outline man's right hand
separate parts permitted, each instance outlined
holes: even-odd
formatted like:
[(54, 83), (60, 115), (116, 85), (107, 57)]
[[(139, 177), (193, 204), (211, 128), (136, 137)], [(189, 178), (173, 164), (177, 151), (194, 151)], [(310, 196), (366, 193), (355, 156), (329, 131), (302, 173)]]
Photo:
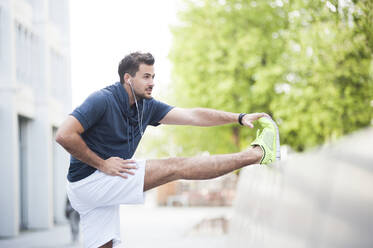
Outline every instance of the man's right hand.
[(89, 165), (109, 175), (114, 176), (119, 176), (123, 178), (128, 178), (127, 174), (134, 175), (133, 169), (137, 169), (135, 160), (125, 160), (118, 157), (111, 157), (108, 159), (104, 160), (91, 150), (84, 141), (81, 136), (84, 131), (84, 129), (80, 122), (73, 116), (70, 115), (61, 125), (57, 132), (56, 137), (56, 141), (69, 152), (72, 156)]
[(114, 176), (119, 176), (125, 179), (129, 177), (128, 176), (122, 173), (133, 175), (136, 173), (130, 170), (135, 169), (139, 168), (138, 167), (135, 160), (125, 160), (121, 158), (117, 157), (111, 157), (108, 159), (104, 160), (104, 162), (100, 169), (103, 172), (109, 175)]

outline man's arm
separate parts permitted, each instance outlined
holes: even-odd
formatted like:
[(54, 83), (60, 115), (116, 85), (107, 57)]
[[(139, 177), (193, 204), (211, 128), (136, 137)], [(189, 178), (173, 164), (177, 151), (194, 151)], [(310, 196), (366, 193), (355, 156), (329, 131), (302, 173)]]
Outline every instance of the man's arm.
[[(232, 123), (238, 123), (239, 113), (232, 113), (218, 110), (203, 108), (194, 108), (188, 109), (175, 107), (170, 111), (166, 115), (159, 123), (166, 124), (182, 125), (203, 126), (214, 126), (227, 124)], [(252, 114), (246, 114), (242, 119), (242, 124), (245, 126), (254, 127), (252, 122), (262, 117), (271, 117), (265, 113), (254, 113)]]
[(69, 116), (62, 124), (59, 128), (56, 135), (56, 142), (66, 149), (72, 156), (89, 165), (107, 174), (114, 176), (120, 176), (127, 179), (127, 176), (120, 173), (135, 174), (128, 169), (136, 169), (136, 166), (131, 165), (136, 161), (132, 160), (124, 160), (120, 158), (116, 157), (112, 157), (106, 160), (104, 160), (101, 158), (90, 149), (81, 137), (81, 135), (84, 131), (84, 129), (80, 122), (73, 116)]

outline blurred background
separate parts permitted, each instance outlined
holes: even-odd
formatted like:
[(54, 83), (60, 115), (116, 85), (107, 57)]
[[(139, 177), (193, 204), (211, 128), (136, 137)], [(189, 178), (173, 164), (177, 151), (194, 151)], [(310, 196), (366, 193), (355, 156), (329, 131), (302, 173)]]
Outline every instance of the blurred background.
[[(119, 61), (127, 54), (134, 51), (151, 52), (156, 60), (154, 97), (171, 105), (182, 107), (205, 107), (240, 113), (267, 112), (278, 122), (280, 130), (283, 158), (302, 156), (340, 141), (341, 137), (372, 129), (373, 109), (373, 5), (372, 0), (161, 0), (116, 1), (20, 0), (0, 0), (0, 188), (0, 247), (82, 247), (82, 242), (70, 243), (71, 233), (65, 213), (66, 199), (65, 187), (69, 156), (54, 140), (56, 130), (69, 113), (83, 102), (90, 93), (118, 81), (117, 68)], [(123, 206), (121, 214), (122, 240), (130, 247), (228, 247), (227, 242), (238, 244), (229, 234), (229, 222), (245, 201), (240, 190), (245, 173), (235, 172), (220, 178), (208, 181), (180, 181), (167, 184), (147, 193), (146, 205), (138, 207)], [(171, 126), (149, 127), (135, 154), (136, 158), (157, 158), (173, 156), (190, 156), (237, 152), (248, 147), (257, 131), (234, 124), (209, 128)], [(360, 160), (352, 156), (357, 164), (351, 163), (356, 168), (363, 164), (366, 178), (372, 178), (372, 156)], [(280, 188), (282, 181), (270, 180), (267, 172), (260, 177), (267, 185)], [(347, 143), (351, 146), (373, 147), (362, 135), (356, 143)], [(357, 199), (362, 202), (366, 199), (372, 207), (372, 198), (369, 194)], [(236, 234), (248, 227), (247, 223), (235, 229)], [(308, 176), (318, 179), (320, 171)], [(286, 175), (279, 169), (274, 175)]]

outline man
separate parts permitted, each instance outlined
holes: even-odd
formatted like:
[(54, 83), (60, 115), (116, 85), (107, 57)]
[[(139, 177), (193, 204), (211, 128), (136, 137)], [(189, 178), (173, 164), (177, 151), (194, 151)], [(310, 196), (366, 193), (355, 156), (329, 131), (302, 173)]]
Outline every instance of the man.
[[(238, 114), (203, 108), (186, 109), (169, 106), (152, 98), (152, 90), (154, 86), (154, 58), (150, 53), (143, 54), (138, 52), (129, 54), (120, 62), (118, 70), (120, 82), (105, 88), (92, 94), (77, 108), (68, 117), (60, 127), (56, 136), (56, 141), (64, 147), (71, 155), (67, 189), (68, 196), (72, 205), (80, 214), (83, 237), (85, 247), (112, 247), (120, 242), (119, 219), (119, 204), (139, 204), (144, 202), (144, 192), (165, 183), (180, 179), (205, 179), (214, 178), (251, 164), (261, 163), (268, 164), (279, 159), (279, 139), (277, 127), (267, 114), (263, 113), (245, 114)], [(142, 161), (131, 159), (147, 125), (171, 124), (180, 125), (207, 126), (220, 125), (237, 122), (245, 126), (253, 127), (253, 121), (258, 120), (264, 128), (250, 148), (240, 153), (199, 157), (158, 159)]]

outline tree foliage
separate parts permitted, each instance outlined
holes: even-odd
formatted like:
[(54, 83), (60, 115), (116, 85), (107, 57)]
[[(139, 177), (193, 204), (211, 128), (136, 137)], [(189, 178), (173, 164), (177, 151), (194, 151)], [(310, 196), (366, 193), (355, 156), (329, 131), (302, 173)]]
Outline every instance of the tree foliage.
[[(355, 1), (339, 0), (322, 1), (294, 0), (195, 0), (185, 2), (185, 8), (180, 14), (180, 25), (173, 27), (174, 42), (170, 57), (173, 64), (173, 104), (182, 107), (206, 107), (235, 112), (268, 112), (279, 122), (282, 142), (300, 151), (331, 140), (360, 128), (370, 125), (373, 114), (371, 103), (373, 96), (372, 61), (373, 41), (372, 4), (370, 0)], [(236, 125), (229, 125), (213, 128), (175, 128), (171, 130), (176, 139), (184, 148), (183, 152), (192, 153), (202, 150), (207, 150), (214, 153), (233, 152), (249, 144), (249, 140), (253, 138), (254, 132)]]

